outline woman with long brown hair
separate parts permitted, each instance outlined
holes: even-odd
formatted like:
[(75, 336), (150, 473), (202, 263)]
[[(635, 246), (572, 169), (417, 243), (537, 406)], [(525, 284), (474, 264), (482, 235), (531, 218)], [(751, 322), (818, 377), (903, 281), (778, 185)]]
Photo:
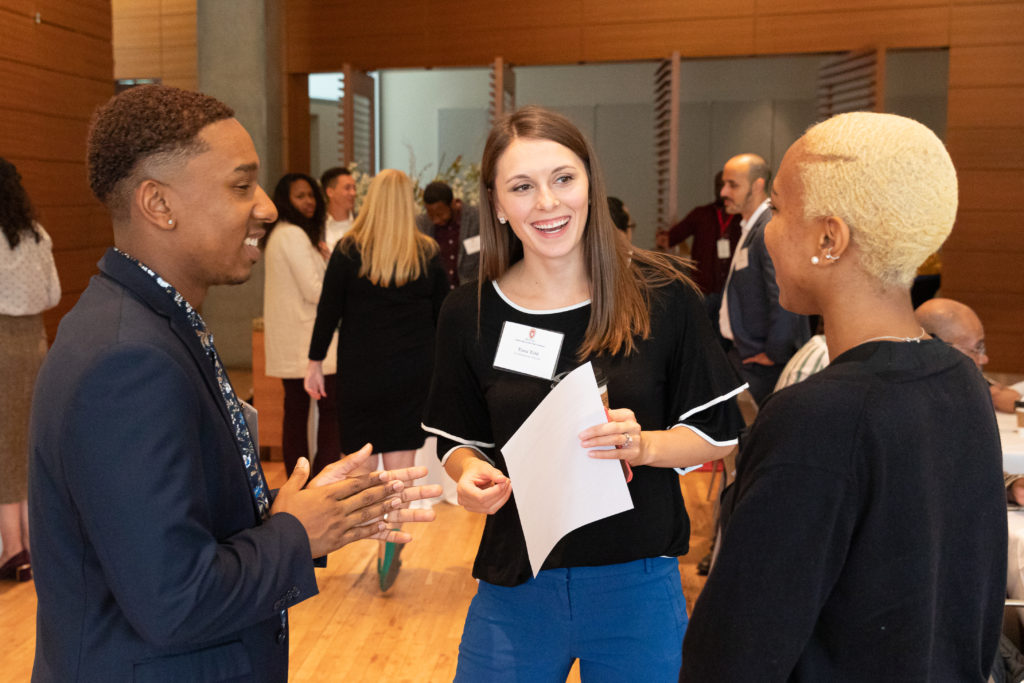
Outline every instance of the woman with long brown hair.
[[(611, 222), (602, 175), (591, 145), (566, 117), (537, 107), (526, 107), (497, 122), (487, 140), (481, 168), (481, 278), (449, 295), (439, 323), (435, 373), (423, 426), (438, 437), (438, 452), (457, 485), (460, 504), (488, 516), (472, 574), (480, 581), (464, 627), (456, 680), (563, 680), (577, 658), (583, 680), (675, 680), (679, 667), (678, 639), (685, 631), (686, 613), (676, 557), (688, 551), (689, 525), (675, 469), (722, 458), (735, 443), (742, 421), (733, 398), (742, 388), (715, 339), (696, 290), (679, 259), (631, 247)], [(507, 323), (517, 323), (561, 337), (555, 373), (590, 361), (605, 374), (611, 406), (607, 421), (580, 434), (582, 448), (616, 447), (589, 453), (594, 458), (618, 458), (633, 467), (629, 490), (635, 508), (572, 531), (555, 546), (534, 579), (501, 448), (549, 392), (551, 378), (496, 368), (495, 352)], [(565, 457), (552, 451), (537, 457)]]
[[(447, 290), (446, 276), (437, 256), (438, 244), (415, 228), (413, 189), (410, 179), (403, 172), (387, 168), (374, 177), (355, 223), (337, 245), (328, 263), (311, 341), (305, 386), (310, 395), (320, 399), (325, 393), (322, 365), (334, 331), (339, 328), (337, 409), (342, 451), (351, 452), (370, 442), (380, 454), (386, 469), (412, 467), (416, 449), (422, 446), (426, 437), (419, 425), (431, 375), (436, 319)], [(391, 587), (400, 566), (401, 544), (382, 543), (378, 567), (381, 590)]]

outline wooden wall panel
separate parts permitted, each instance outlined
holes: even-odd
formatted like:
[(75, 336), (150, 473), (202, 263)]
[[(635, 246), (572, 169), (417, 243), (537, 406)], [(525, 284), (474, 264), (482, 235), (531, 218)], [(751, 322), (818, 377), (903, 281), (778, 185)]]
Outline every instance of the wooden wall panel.
[[(72, 119), (38, 114), (34, 112), (12, 110), (4, 112), (5, 125), (0, 130), (0, 149), (13, 158), (32, 158), (46, 160), (84, 161), (85, 142), (88, 128), (88, 119)], [(30, 130), (35, 132), (31, 137), (24, 133)]]
[(1024, 4), (1017, 2), (1003, 2), (1005, 3), (952, 7), (950, 45), (957, 46), (1008, 44), (1019, 43), (1024, 35)]
[(54, 257), (61, 281), (63, 294), (62, 303), (69, 299), (77, 300), (78, 295), (87, 283), (89, 278), (98, 271), (96, 265), (106, 250), (108, 245), (93, 246), (75, 249), (65, 249), (57, 246), (55, 237)]
[(973, 125), (989, 128), (1024, 128), (1024, 88), (1015, 88), (1011, 86), (981, 88), (962, 87), (950, 90), (948, 94), (947, 117), (957, 122), (968, 122)]
[(31, 17), (13, 13), (3, 12), (0, 18), (0, 61), (6, 60), (20, 64), (27, 64), (57, 72), (74, 74), (87, 78), (99, 80), (109, 79), (112, 67), (112, 55), (109, 40), (105, 40), (67, 28), (55, 26), (46, 23), (36, 24)]
[[(959, 189), (959, 206), (961, 212), (973, 210), (985, 211), (998, 209), (1015, 211), (1024, 214), (1024, 173), (1016, 173), (999, 170), (976, 170), (964, 169), (958, 171)], [(1016, 231), (1021, 234), (1020, 229), (1015, 227)], [(953, 160), (957, 164), (955, 156)]]
[(953, 47), (950, 53), (949, 84), (951, 89), (963, 87), (979, 87), (1024, 86), (1024, 61), (1020, 44), (1016, 45), (997, 45), (970, 47)]
[(780, 14), (806, 13), (810, 12), (824, 14), (837, 11), (866, 10), (884, 10), (900, 8), (923, 7), (935, 7), (944, 8), (948, 7), (948, 2), (944, 0), (771, 0), (770, 3), (759, 3), (763, 13)]
[[(942, 287), (945, 294), (952, 290), (967, 292), (993, 292), (1001, 296), (1009, 294), (1024, 295), (1024, 280), (1021, 276), (1021, 253), (1013, 251), (987, 249), (985, 250), (961, 250), (956, 253), (956, 263), (953, 269), (948, 269), (949, 251), (944, 251), (943, 276)], [(984, 282), (978, 282), (979, 276)]]
[[(475, 64), (479, 66), (488, 66), (496, 56), (494, 50), (499, 49), (507, 63), (521, 65), (559, 63), (566, 61), (576, 62), (583, 59), (583, 36), (580, 28), (574, 27), (545, 27), (480, 30), (454, 44), (428, 42), (428, 57), (434, 66), (455, 66), (465, 64)], [(416, 66), (409, 61), (407, 55), (403, 55), (403, 66)]]
[[(104, 248), (112, 243), (112, 230), (107, 210), (96, 201), (84, 206), (35, 205), (40, 223), (49, 230), (59, 228), (61, 235), (61, 246), (62, 250), (89, 248)], [(90, 230), (79, 230), (80, 226), (102, 226), (106, 229)]]
[(991, 169), (1024, 170), (1024, 128), (1011, 128), (954, 127), (947, 130), (947, 146), (956, 163), (958, 170), (979, 169)]
[(164, 84), (194, 90), (198, 85), (196, 29), (196, 8), (194, 0), (113, 0), (113, 39), (115, 51), (115, 77), (119, 79), (140, 78), (160, 78)]
[(949, 45), (949, 8), (928, 8), (882, 9), (867, 11), (818, 12), (789, 15), (759, 16), (756, 23), (755, 52), (759, 54), (834, 52), (880, 46), (898, 46), (906, 48), (919, 48)]
[[(101, 253), (111, 242), (110, 225), (105, 210), (90, 196), (85, 176), (85, 151), (87, 130), (93, 111), (113, 94), (113, 63), (110, 4), (104, 0), (81, 0), (75, 4), (57, 0), (0, 0), (0, 87), (6, 96), (0, 100), (0, 153), (17, 166), (42, 224), (52, 236), (63, 295), (59, 306), (44, 316), (51, 336), (60, 317), (74, 304), (92, 272)], [(40, 24), (33, 17), (39, 11)]]
[(730, 18), (726, 19), (695, 19), (684, 21), (642, 22), (623, 24), (605, 24), (585, 27), (583, 39), (583, 61), (623, 61), (633, 59), (660, 59), (677, 51), (684, 57), (735, 55), (751, 54), (754, 50), (754, 21), (749, 18)]
[(109, 0), (76, 0), (72, 3), (65, 0), (35, 0), (33, 12), (38, 11), (42, 22), (64, 27), (73, 27), (78, 32), (92, 36), (109, 43), (112, 39), (112, 26)]
[(719, 0), (690, 0), (684, 3), (677, 0), (648, 0), (643, 3), (642, 11), (638, 11), (637, 3), (620, 0), (582, 0), (582, 15), (588, 24), (623, 24), (639, 21), (674, 21), (678, 20), (752, 16), (755, 12), (756, 0), (736, 0), (725, 4)]
[[(420, 0), (374, 0), (374, 2), (314, 2), (312, 13), (307, 16), (313, 26), (329, 27), (331, 34), (338, 38), (362, 35), (399, 35), (422, 34), (430, 13), (434, 11), (434, 3)], [(463, 13), (473, 16), (474, 5), (490, 6), (491, 3), (464, 3), (459, 6), (458, 11), (445, 17), (449, 22), (449, 30), (454, 34), (463, 31)], [(400, 44), (394, 43), (391, 48), (398, 48)]]
[(92, 196), (88, 186), (85, 165), (85, 141), (83, 137), (81, 144), (82, 159), (74, 161), (66, 162), (35, 159), (12, 159), (22, 176), (24, 186), (36, 206), (74, 206), (99, 205)]
[(990, 210), (962, 210), (958, 215), (954, 229), (944, 245), (944, 250), (949, 254), (981, 245), (991, 251), (1011, 251), (1020, 249), (1019, 231), (1016, 227), (1020, 220), (1020, 213), (1007, 210), (1003, 207), (997, 205)]
[[(0, 81), (5, 85), (3, 107), (16, 110), (66, 117), (89, 120), (95, 108), (95, 102), (103, 102), (112, 90), (110, 80), (96, 80), (39, 68), (29, 64), (0, 61)], [(75, 93), (75, 97), (69, 97), (69, 93)]]

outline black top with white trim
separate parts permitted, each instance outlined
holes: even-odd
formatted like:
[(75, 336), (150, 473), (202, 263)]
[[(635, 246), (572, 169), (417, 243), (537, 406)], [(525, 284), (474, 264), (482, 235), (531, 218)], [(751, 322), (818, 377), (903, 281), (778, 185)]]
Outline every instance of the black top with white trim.
[[(503, 326), (508, 321), (565, 334), (555, 373), (573, 369), (582, 363), (576, 359), (590, 316), (590, 302), (551, 311), (529, 311), (506, 299), (495, 282), (483, 285), (478, 320), (477, 287), (475, 283), (460, 287), (447, 297), (439, 319), (435, 371), (424, 420), (424, 429), (438, 436), (438, 452), (444, 460), (455, 448), (469, 445), (508, 474), (500, 449), (550, 391), (550, 380), (509, 372), (492, 366)], [(734, 397), (742, 388), (712, 331), (698, 294), (684, 283), (674, 283), (651, 293), (651, 335), (629, 357), (601, 355), (587, 359), (606, 374), (611, 408), (629, 407), (644, 429), (690, 428), (712, 443), (734, 445), (743, 423)], [(688, 551), (689, 527), (676, 472), (670, 468), (637, 467), (629, 487), (635, 509), (584, 526), (559, 541), (542, 568), (608, 565), (649, 557), (682, 555)], [(497, 585), (516, 586), (531, 578), (531, 571), (514, 495), (496, 514), (488, 515), (472, 576)]]

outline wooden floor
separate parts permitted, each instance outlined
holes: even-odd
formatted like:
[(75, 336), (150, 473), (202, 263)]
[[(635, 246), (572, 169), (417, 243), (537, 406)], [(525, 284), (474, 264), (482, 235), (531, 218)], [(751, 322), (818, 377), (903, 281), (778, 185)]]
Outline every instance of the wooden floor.
[[(416, 539), (402, 552), (403, 567), (395, 586), (383, 596), (377, 587), (375, 542), (359, 542), (331, 555), (328, 568), (316, 571), (321, 594), (290, 609), (291, 629), (290, 681), (385, 681), (432, 682), (452, 681), (464, 617), (476, 586), (470, 571), (484, 518), (443, 502), (436, 506), (437, 521), (410, 528)], [(34, 649), (36, 600), (33, 585), (5, 582), (0, 585), (0, 683), (29, 681)], [(690, 554), (679, 561), (687, 604), (691, 608), (705, 581), (695, 573), (695, 565), (709, 548), (712, 508), (706, 497), (712, 474), (695, 471), (680, 480), (693, 528)], [(274, 461), (265, 465), (272, 487), (283, 482), (283, 464)], [(579, 681), (575, 667), (568, 681)]]

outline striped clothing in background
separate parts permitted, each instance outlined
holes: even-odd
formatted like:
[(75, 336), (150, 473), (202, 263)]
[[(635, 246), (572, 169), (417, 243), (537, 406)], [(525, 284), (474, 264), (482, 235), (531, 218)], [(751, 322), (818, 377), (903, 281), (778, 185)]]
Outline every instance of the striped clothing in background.
[(800, 382), (826, 367), (829, 363), (828, 351), (823, 333), (811, 337), (809, 341), (797, 351), (787, 363), (782, 372), (773, 390), (777, 391), (785, 387)]

